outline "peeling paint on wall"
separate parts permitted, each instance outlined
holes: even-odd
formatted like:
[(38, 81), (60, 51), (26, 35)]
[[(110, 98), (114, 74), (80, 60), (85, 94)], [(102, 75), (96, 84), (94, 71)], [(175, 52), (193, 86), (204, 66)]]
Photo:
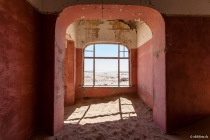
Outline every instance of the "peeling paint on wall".
[(66, 39), (74, 40), (75, 44), (75, 47), (79, 48), (84, 46), (89, 43), (94, 42), (105, 42), (103, 43), (109, 42), (107, 43), (114, 42), (119, 42), (124, 44), (132, 48), (140, 47), (141, 46), (152, 38), (152, 32), (149, 26), (144, 22), (139, 19), (137, 20), (125, 20), (117, 19), (115, 20), (80, 20), (73, 23), (68, 27), (66, 32), (67, 36)]
[(97, 27), (105, 22), (101, 21), (103, 20), (82, 20), (78, 21), (78, 27), (83, 26), (85, 26), (84, 30), (86, 31), (86, 38), (90, 39), (94, 38), (98, 38), (99, 36), (99, 32), (100, 28)]
[[(115, 35), (115, 38), (117, 42), (122, 42), (126, 44), (131, 44), (133, 40), (129, 39), (128, 40), (127, 34), (128, 36), (129, 32), (135, 30), (136, 33), (137, 32), (136, 25), (135, 21), (131, 21), (119, 20), (109, 20), (109, 24), (113, 27), (109, 30), (113, 30)], [(135, 33), (134, 34), (136, 35)]]
[(76, 31), (76, 33), (74, 33), (69, 30), (67, 30), (67, 34), (71, 36), (73, 38), (75, 38), (76, 45), (77, 49), (79, 47), (83, 47), (87, 44), (93, 42), (101, 42), (108, 43), (113, 42), (111, 43), (118, 42), (123, 43), (131, 48), (136, 48), (137, 44), (136, 38), (137, 36), (137, 21), (125, 20), (78, 20), (80, 21), (76, 21), (76, 27), (75, 25)]

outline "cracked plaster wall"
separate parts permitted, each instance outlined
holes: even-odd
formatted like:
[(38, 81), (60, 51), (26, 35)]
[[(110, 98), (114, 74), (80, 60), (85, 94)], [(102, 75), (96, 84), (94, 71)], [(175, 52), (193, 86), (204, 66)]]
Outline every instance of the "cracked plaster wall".
[(125, 20), (80, 20), (73, 23), (67, 28), (66, 35), (66, 39), (75, 41), (75, 48), (79, 48), (83, 47), (89, 43), (94, 42), (110, 43), (113, 42), (113, 43), (118, 42), (122, 43), (126, 45), (130, 48), (136, 48), (141, 46), (152, 38), (152, 34), (151, 30), (148, 25), (144, 22), (143, 21)]
[[(71, 25), (69, 27), (67, 30), (67, 34), (71, 36), (75, 42), (75, 47), (79, 48), (83, 47), (89, 43), (94, 42), (110, 43), (113, 42), (113, 43), (118, 42), (123, 43), (130, 47), (131, 48), (135, 48), (137, 43), (136, 44), (137, 31), (136, 24), (135, 27), (130, 27), (128, 23), (126, 23), (122, 20), (80, 20), (75, 22)], [(131, 22), (135, 25), (135, 21), (128, 21)], [(76, 29), (76, 34), (75, 32)]]

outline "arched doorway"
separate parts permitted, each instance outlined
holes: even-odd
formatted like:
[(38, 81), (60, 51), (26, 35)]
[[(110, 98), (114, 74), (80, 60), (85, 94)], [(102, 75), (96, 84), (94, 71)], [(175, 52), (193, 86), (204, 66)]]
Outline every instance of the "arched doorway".
[(57, 133), (63, 125), (64, 101), (64, 80), (62, 72), (65, 49), (66, 44), (65, 37), (67, 27), (72, 23), (77, 20), (82, 19), (116, 19), (139, 20), (144, 21), (149, 26), (152, 31), (153, 35), (151, 42), (153, 56), (152, 60), (153, 70), (152, 78), (153, 76), (153, 117), (156, 123), (161, 127), (163, 131), (167, 131), (166, 124), (166, 97), (165, 64), (165, 53), (163, 53), (165, 49), (165, 28), (164, 21), (160, 13), (153, 9), (147, 7), (139, 6), (134, 6), (112, 5), (76, 5), (65, 9), (60, 15), (57, 19), (56, 23), (55, 32), (55, 61), (54, 68), (55, 73), (54, 78), (55, 76), (54, 83), (54, 92), (53, 99), (54, 97), (53, 120), (53, 134)]

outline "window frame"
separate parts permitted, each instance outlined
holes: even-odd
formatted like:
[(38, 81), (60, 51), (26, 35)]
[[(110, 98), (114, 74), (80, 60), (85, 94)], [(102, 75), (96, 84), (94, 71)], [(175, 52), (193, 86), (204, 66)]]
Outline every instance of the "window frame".
[[(130, 87), (131, 87), (131, 59), (130, 50), (128, 46), (122, 43), (90, 43), (86, 45), (85, 46), (83, 49), (83, 53), (82, 55), (83, 59), (83, 63), (82, 67), (83, 65), (82, 78), (82, 87), (98, 87), (96, 88), (100, 87), (105, 88), (103, 87), (110, 88), (115, 87), (122, 88), (127, 87), (125, 88)], [(95, 85), (95, 79), (96, 81), (95, 76), (96, 75), (95, 68), (95, 60), (98, 59), (107, 59), (111, 60), (112, 59), (116, 60), (117, 58), (118, 62), (118, 84), (116, 85), (106, 85), (108, 86), (100, 85)], [(95, 53), (95, 48), (97, 44), (101, 44), (108, 45), (106, 44), (114, 45), (118, 45), (118, 57), (96, 57), (95, 55), (96, 51)], [(85, 66), (85, 59), (92, 59), (93, 61), (93, 85), (84, 85), (85, 79), (84, 81), (85, 76), (84, 78)], [(128, 61), (128, 80), (129, 84), (127, 85), (120, 85), (120, 72), (121, 74), (120, 67), (120, 60), (124, 60), (122, 59), (127, 59)], [(86, 50), (85, 49), (91, 45), (93, 45), (93, 55), (92, 57), (88, 56), (86, 58), (85, 53)], [(120, 52), (126, 52), (128, 53), (128, 57), (122, 57), (120, 56)], [(127, 51), (120, 51), (120, 45), (122, 45), (122, 46), (127, 48)]]

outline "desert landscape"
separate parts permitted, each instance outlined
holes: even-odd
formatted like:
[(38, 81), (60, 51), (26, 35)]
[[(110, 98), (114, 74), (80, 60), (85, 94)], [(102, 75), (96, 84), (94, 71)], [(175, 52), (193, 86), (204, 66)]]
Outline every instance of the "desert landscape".
[[(118, 86), (118, 72), (116, 71), (112, 72), (96, 72), (95, 75), (95, 86), (104, 86), (102, 87), (111, 86)], [(85, 86), (89, 86), (93, 85), (93, 72), (89, 71), (85, 71), (84, 74), (84, 84)], [(122, 87), (129, 86), (129, 73), (127, 72), (121, 72), (120, 75), (120, 86)]]

